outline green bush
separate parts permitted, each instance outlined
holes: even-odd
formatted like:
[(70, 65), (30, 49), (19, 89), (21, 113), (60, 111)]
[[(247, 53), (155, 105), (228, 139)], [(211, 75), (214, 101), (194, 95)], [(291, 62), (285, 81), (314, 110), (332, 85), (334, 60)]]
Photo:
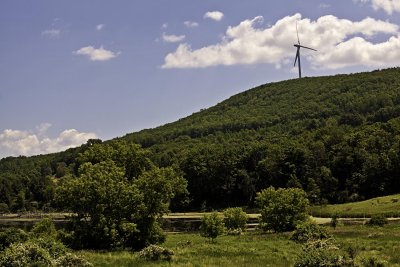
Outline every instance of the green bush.
[(243, 211), (243, 209), (239, 207), (234, 207), (236, 208), (229, 208), (224, 211), (224, 219), (225, 227), (229, 230), (227, 231), (232, 230), (231, 231), (240, 229), (242, 232), (246, 227), (246, 226), (248, 218), (247, 214)]
[(28, 234), (24, 231), (20, 229), (12, 227), (10, 227), (1, 232), (0, 233), (0, 251), (3, 251), (13, 243), (18, 242), (24, 242), (28, 240)]
[(307, 242), (311, 240), (326, 239), (331, 237), (325, 228), (320, 226), (313, 222), (304, 222), (306, 223), (299, 224), (294, 232), (291, 237), (291, 240), (298, 242), (303, 243)]
[(334, 214), (331, 219), (330, 224), (331, 227), (335, 229), (336, 229), (337, 225), (338, 227), (339, 221), (339, 216), (338, 214)]
[(354, 260), (349, 257), (338, 248), (331, 239), (317, 240), (312, 240), (308, 242), (303, 246), (303, 250), (299, 257), (293, 266), (297, 267), (319, 267), (323, 266), (330, 267), (356, 267)]
[(34, 242), (28, 242), (24, 243), (14, 243), (3, 252), (0, 257), (0, 267), (35, 266), (52, 266), (53, 264), (52, 259), (48, 251), (47, 251)]
[(336, 251), (332, 250), (320, 249), (314, 249), (312, 250), (302, 252), (299, 258), (294, 265), (296, 267), (319, 267), (323, 266), (336, 267), (351, 267), (355, 266), (354, 261), (340, 254)]
[(388, 221), (386, 217), (382, 215), (374, 215), (367, 221), (367, 225), (372, 226), (378, 226), (382, 227), (386, 224), (388, 224)]
[(167, 261), (171, 260), (174, 253), (173, 252), (173, 251), (163, 247), (155, 245), (151, 245), (143, 249), (139, 252), (139, 257), (143, 258), (147, 260), (157, 261), (158, 260), (167, 260)]
[(299, 223), (304, 222), (308, 216), (307, 211), (309, 204), (306, 193), (302, 190), (298, 188), (290, 188), (286, 189), (280, 188), (276, 190), (273, 186), (263, 190), (257, 194), (256, 201), (261, 210), (260, 227), (264, 230), (272, 230), (276, 232), (290, 231), (295, 229), (295, 226)]
[(48, 238), (34, 238), (36, 239), (31, 239), (30, 241), (35, 243), (36, 244), (40, 247), (46, 250), (53, 259), (55, 259), (66, 254), (68, 250), (63, 243), (60, 242), (54, 239)]
[(165, 240), (156, 220), (168, 211), (171, 200), (178, 195), (186, 193), (186, 181), (171, 168), (156, 168), (146, 156), (147, 152), (136, 145), (118, 141), (114, 141), (104, 146), (94, 145), (79, 156), (80, 166), (78, 170), (79, 177), (63, 177), (58, 184), (55, 194), (55, 203), (62, 209), (70, 211), (74, 214), (70, 217), (70, 227), (62, 235), (62, 239), (68, 242), (69, 246), (78, 249), (84, 248), (89, 249), (108, 249), (123, 248), (140, 249), (152, 243), (156, 243)]
[(86, 260), (74, 254), (68, 253), (64, 254), (66, 255), (60, 257), (55, 260), (55, 266), (58, 267), (91, 267), (94, 265), (92, 264)]
[(30, 232), (32, 236), (36, 237), (55, 238), (57, 235), (57, 231), (52, 220), (48, 218), (45, 218), (35, 224)]
[(224, 233), (225, 229), (224, 223), (222, 218), (219, 216), (217, 212), (212, 212), (211, 214), (203, 216), (200, 228), (201, 236), (209, 238), (213, 241), (218, 236)]

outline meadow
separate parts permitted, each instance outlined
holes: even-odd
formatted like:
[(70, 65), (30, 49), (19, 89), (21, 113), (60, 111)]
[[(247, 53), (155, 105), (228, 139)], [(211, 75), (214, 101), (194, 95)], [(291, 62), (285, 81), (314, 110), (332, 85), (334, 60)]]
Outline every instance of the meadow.
[(347, 203), (343, 204), (312, 206), (309, 210), (311, 215), (315, 217), (331, 217), (334, 215), (338, 215), (341, 217), (364, 218), (379, 214), (384, 215), (387, 217), (400, 217), (400, 194), (392, 195), (374, 198), (363, 201)]
[[(138, 254), (126, 251), (105, 252), (82, 251), (78, 253), (97, 266), (278, 266), (293, 266), (302, 249), (302, 245), (290, 240), (290, 233), (277, 234), (273, 233), (264, 234), (257, 231), (249, 231), (240, 236), (222, 236), (217, 238), (215, 242), (211, 242), (195, 233), (168, 233), (166, 242), (162, 246), (173, 250), (175, 254), (170, 262), (166, 261), (146, 261), (138, 257)], [(330, 232), (341, 248), (352, 252), (357, 262), (366, 257), (375, 257), (386, 261), (388, 266), (400, 266), (400, 225), (396, 223), (387, 225), (383, 227), (374, 227), (362, 225), (344, 226), (339, 226), (335, 229), (328, 227)]]

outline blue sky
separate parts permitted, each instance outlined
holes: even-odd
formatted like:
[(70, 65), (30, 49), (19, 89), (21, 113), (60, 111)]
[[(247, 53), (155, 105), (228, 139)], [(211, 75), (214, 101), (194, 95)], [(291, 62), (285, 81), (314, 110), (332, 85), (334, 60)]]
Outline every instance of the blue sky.
[(317, 76), (364, 71), (400, 65), (400, 0), (343, 0), (331, 1), (309, 0), (305, 1), (225, 0), (186, 1), (182, 0), (116, 0), (112, 1), (76, 0), (2, 0), (0, 7), (0, 157), (48, 153), (79, 145), (89, 138), (109, 139), (146, 128), (151, 128), (177, 120), (201, 109), (212, 106), (234, 94), (268, 82), (297, 78), (297, 69), (293, 68), (297, 23), (302, 44), (319, 50), (302, 52), (302, 68), (304, 76)]

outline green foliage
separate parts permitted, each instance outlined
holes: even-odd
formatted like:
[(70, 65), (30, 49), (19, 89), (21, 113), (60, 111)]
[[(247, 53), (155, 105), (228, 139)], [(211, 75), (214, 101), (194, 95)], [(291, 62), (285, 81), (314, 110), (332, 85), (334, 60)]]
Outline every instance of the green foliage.
[(14, 243), (3, 252), (0, 256), (0, 267), (29, 266), (52, 266), (52, 260), (53, 260), (48, 252), (37, 244), (32, 242), (28, 242), (24, 243)]
[(35, 237), (53, 238), (54, 239), (57, 235), (57, 231), (51, 219), (49, 218), (45, 218), (35, 224), (32, 229), (30, 233)]
[(319, 239), (315, 240), (310, 240), (303, 246), (303, 250), (293, 267), (319, 267), (323, 266), (336, 267), (354, 267), (356, 266), (353, 260), (340, 250), (336, 245), (331, 239)]
[(53, 259), (56, 259), (60, 257), (65, 255), (68, 251), (68, 250), (64, 244), (57, 240), (52, 238), (35, 238), (28, 241), (34, 243), (43, 249), (45, 249)]
[(280, 188), (276, 190), (272, 187), (263, 190), (257, 194), (256, 201), (261, 212), (260, 227), (265, 230), (272, 230), (276, 232), (290, 231), (295, 229), (296, 225), (306, 220), (307, 216), (307, 210), (309, 203), (306, 193), (302, 190), (297, 188), (292, 188), (286, 189)]
[[(89, 140), (87, 144), (55, 154), (31, 157), (11, 157), (0, 160), (0, 202), (8, 205), (10, 211), (42, 209), (48, 207), (52, 200), (57, 181), (55, 177), (62, 179), (68, 176), (79, 176), (78, 171), (81, 165), (89, 162), (94, 165), (106, 160), (112, 160), (118, 167), (124, 167), (124, 176), (131, 181), (153, 167), (149, 158), (159, 167), (173, 166), (187, 181), (191, 199), (188, 209), (200, 209), (203, 203), (206, 210), (236, 206), (253, 206), (256, 193), (270, 186), (277, 188), (291, 187), (304, 189), (311, 203), (316, 204), (357, 201), (400, 192), (399, 172), (400, 126), (400, 68), (393, 68), (368, 73), (299, 79), (266, 84), (238, 94), (212, 107), (193, 114), (176, 122), (130, 134), (112, 141)], [(144, 152), (134, 142), (150, 150)], [(173, 204), (174, 209), (183, 209), (178, 205)]]
[(0, 232), (0, 251), (3, 251), (13, 243), (19, 243), (27, 241), (29, 237), (27, 233), (21, 229), (12, 227), (10, 227), (5, 229)]
[(212, 212), (212, 213), (204, 215), (201, 222), (200, 228), (200, 232), (201, 236), (208, 238), (209, 238), (213, 241), (220, 235), (222, 235), (225, 231), (225, 227), (223, 219), (221, 218), (217, 212)]
[(377, 226), (382, 227), (387, 224), (388, 224), (388, 220), (385, 216), (381, 215), (374, 215), (368, 220), (366, 224), (370, 226)]
[(296, 229), (291, 236), (291, 240), (301, 243), (310, 242), (308, 241), (316, 240), (327, 239), (331, 237), (327, 230), (324, 227), (320, 226), (313, 222), (307, 222), (309, 221), (296, 225)]
[(55, 267), (92, 267), (93, 265), (85, 259), (74, 254), (70, 253), (66, 253), (66, 254), (60, 257), (55, 260)]
[(0, 234), (0, 237), (2, 249), (0, 251), (0, 266), (4, 267), (8, 266), (12, 267), (17, 266), (68, 266), (87, 267), (94, 266), (84, 259), (68, 252), (67, 247), (55, 238), (57, 233), (51, 220), (46, 218), (34, 225), (31, 232), (27, 233), (19, 229), (12, 228), (8, 228)]
[[(158, 168), (151, 165), (148, 158), (140, 159), (135, 158), (147, 154), (136, 146), (127, 146), (135, 151), (124, 151), (121, 156), (119, 152), (123, 143), (117, 142), (115, 149), (114, 144), (109, 146), (93, 145), (80, 159), (87, 157), (95, 161), (109, 157), (111, 158), (97, 163), (87, 162), (82, 164), (79, 169), (79, 177), (65, 177), (61, 180), (56, 192), (56, 203), (65, 209), (71, 210), (74, 214), (71, 219), (72, 225), (69, 233), (63, 233), (64, 240), (69, 242), (72, 247), (102, 249), (125, 247), (137, 249), (153, 243), (162, 242), (165, 238), (158, 224), (157, 219), (167, 212), (171, 199), (177, 195), (186, 193), (186, 181), (171, 168)], [(122, 160), (114, 163), (113, 159), (118, 160)], [(130, 172), (125, 171), (129, 166)], [(129, 177), (132, 172), (136, 174)]]
[(37, 238), (24, 242), (16, 242), (12, 244), (5, 251), (0, 254), (0, 267), (29, 266), (53, 266), (57, 267), (60, 266), (89, 267), (93, 265), (84, 259), (68, 252), (67, 248), (62, 243), (50, 238), (42, 239), (44, 238)]
[(172, 250), (155, 245), (151, 245), (139, 251), (139, 257), (143, 258), (147, 260), (155, 261), (162, 260), (170, 261), (171, 260), (174, 253)]
[(9, 208), (7, 204), (5, 203), (0, 203), (0, 214), (7, 213), (9, 212)]
[(331, 219), (330, 224), (331, 227), (335, 229), (336, 229), (337, 225), (338, 227), (339, 221), (339, 215), (335, 214), (334, 214)]
[(241, 230), (241, 231), (245, 230), (248, 218), (247, 214), (243, 211), (243, 209), (239, 207), (234, 207), (236, 208), (231, 208), (225, 209), (223, 213), (224, 215), (224, 222), (225, 226), (228, 230)]

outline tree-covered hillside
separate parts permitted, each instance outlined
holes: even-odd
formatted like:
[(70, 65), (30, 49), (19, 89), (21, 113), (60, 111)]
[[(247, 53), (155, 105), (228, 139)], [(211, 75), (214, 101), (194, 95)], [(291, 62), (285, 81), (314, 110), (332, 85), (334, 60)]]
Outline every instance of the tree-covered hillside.
[[(151, 160), (161, 167), (172, 166), (186, 178), (191, 200), (186, 209), (215, 208), (226, 206), (252, 205), (256, 192), (271, 185), (278, 187), (301, 187), (307, 192), (310, 200), (315, 203), (351, 201), (400, 192), (400, 68), (394, 68), (367, 73), (298, 79), (262, 85), (234, 96), (211, 108), (198, 112), (180, 120), (160, 127), (129, 134), (119, 139), (140, 144), (149, 150)], [(87, 149), (88, 145), (51, 155), (26, 158), (8, 158), (0, 160), (0, 200), (14, 210), (24, 195), (25, 202), (39, 202), (39, 208), (49, 201), (53, 187), (57, 186), (57, 179), (66, 175), (76, 175), (80, 163), (76, 159), (78, 154)]]

